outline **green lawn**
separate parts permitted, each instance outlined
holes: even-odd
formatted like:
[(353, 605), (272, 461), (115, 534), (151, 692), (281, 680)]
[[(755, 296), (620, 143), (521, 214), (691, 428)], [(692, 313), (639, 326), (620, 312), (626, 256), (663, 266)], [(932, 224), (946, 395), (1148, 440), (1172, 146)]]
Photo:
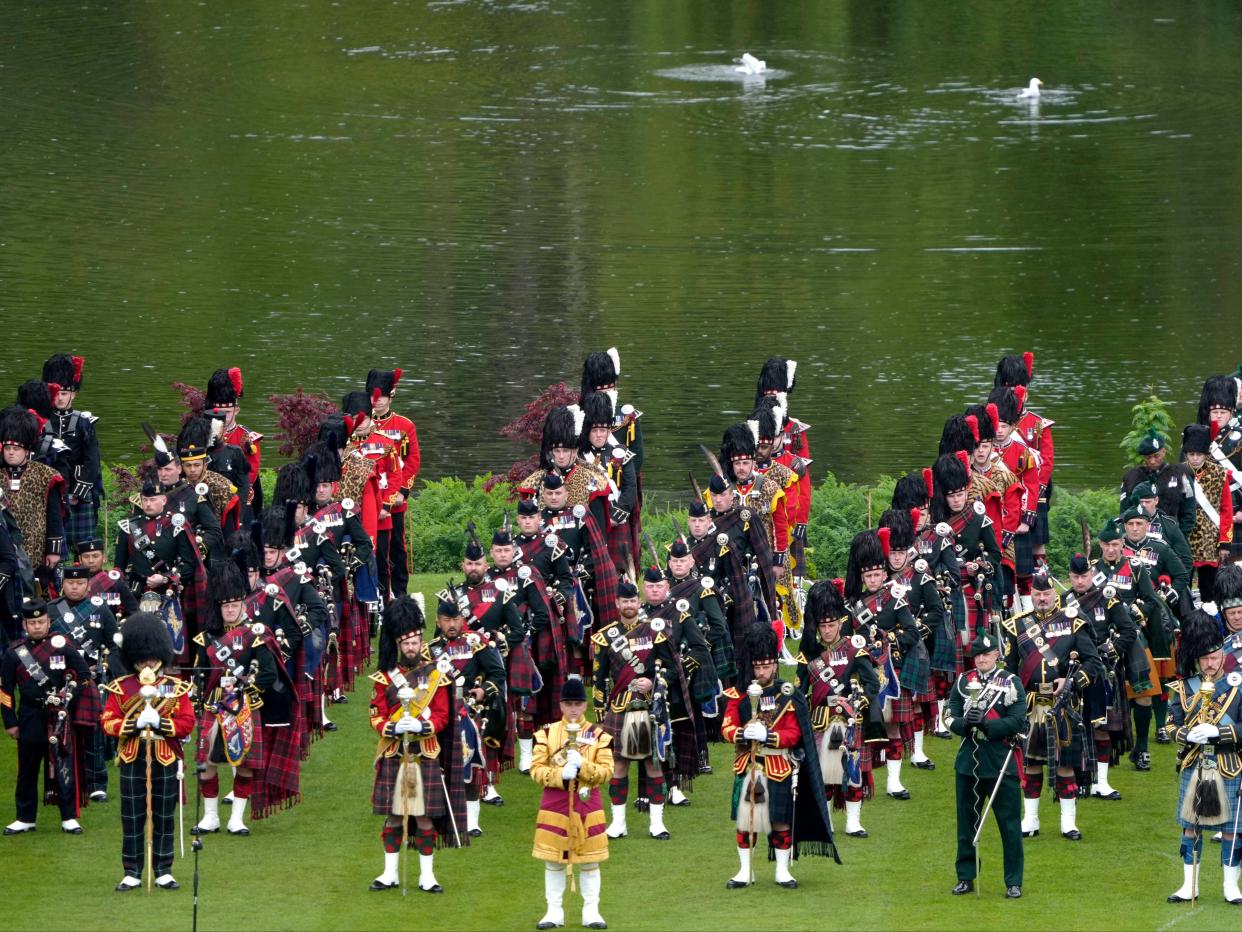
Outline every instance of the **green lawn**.
[[(737, 867), (728, 812), (730, 781), (726, 748), (713, 746), (714, 775), (697, 782), (691, 807), (666, 812), (672, 841), (661, 843), (646, 838), (646, 816), (630, 814), (630, 837), (613, 843), (603, 874), (602, 912), (613, 929), (858, 928), (1157, 929), (1174, 923), (1199, 928), (1239, 928), (1242, 910), (1227, 908), (1220, 895), (1219, 846), (1206, 844), (1200, 907), (1167, 905), (1163, 898), (1180, 884), (1172, 749), (1154, 745), (1154, 770), (1140, 775), (1126, 763), (1111, 780), (1126, 798), (1121, 802), (1081, 801), (1079, 823), (1086, 839), (1076, 845), (1059, 838), (1056, 804), (1046, 798), (1042, 807), (1045, 834), (1027, 843), (1024, 899), (1004, 901), (998, 836), (993, 828), (984, 832), (982, 895), (953, 898), (954, 821), (952, 759), (957, 742), (929, 740), (928, 749), (939, 768), (930, 773), (904, 768), (912, 801), (874, 800), (863, 807), (863, 822), (873, 835), (865, 841), (840, 837), (843, 865), (812, 858), (793, 865), (801, 889), (786, 892), (771, 882), (772, 865), (756, 857), (757, 886), (736, 892), (723, 887)], [(341, 729), (315, 745), (303, 772), (303, 804), (252, 827), (252, 837), (208, 836), (201, 857), (200, 926), (205, 929), (531, 929), (543, 913), (542, 866), (529, 856), (538, 789), (514, 771), (502, 780), (505, 807), (483, 809), (484, 836), (466, 849), (437, 855), (437, 874), (446, 894), (434, 897), (416, 891), (417, 861), (410, 861), (410, 894), (368, 892), (367, 885), (382, 867), (378, 817), (369, 813), (374, 739), (366, 721), (367, 691), (332, 710)], [(83, 837), (62, 836), (54, 809), (42, 808), (37, 834), (0, 839), (5, 880), (0, 928), (151, 929), (190, 928), (192, 858), (176, 861), (181, 892), (112, 892), (121, 875), (119, 818), (116, 801), (86, 809)], [(11, 799), (15, 768), (14, 742), (5, 740), (0, 758), (0, 798)], [(568, 928), (576, 927), (580, 903), (576, 894), (566, 896)], [(430, 602), (439, 577), (417, 577)], [(185, 824), (192, 823), (193, 796)]]

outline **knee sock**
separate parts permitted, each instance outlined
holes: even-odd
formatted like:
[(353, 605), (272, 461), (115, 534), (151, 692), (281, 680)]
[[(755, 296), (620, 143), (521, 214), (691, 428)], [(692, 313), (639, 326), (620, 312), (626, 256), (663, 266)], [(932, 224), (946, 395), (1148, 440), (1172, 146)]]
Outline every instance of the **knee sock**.
[(1134, 728), (1134, 752), (1146, 752), (1148, 748), (1149, 735), (1153, 714), (1153, 706), (1136, 703), (1133, 708)]
[(889, 739), (886, 751), (886, 761), (897, 761), (902, 759), (904, 755), (904, 741), (899, 737)]
[(1078, 788), (1075, 776), (1063, 776), (1058, 774), (1055, 778), (1054, 782), (1056, 795), (1057, 799), (1071, 799), (1076, 798)]
[(750, 846), (750, 833), (742, 832), (738, 831), (736, 834), (737, 847), (743, 849), (748, 849)]
[(385, 853), (396, 853), (400, 851), (403, 833), (403, 828), (401, 824), (391, 826), (386, 824), (382, 827), (381, 834), (381, 838)]
[(523, 739), (529, 739), (534, 737), (534, 724), (532, 719), (521, 717), (516, 718), (516, 730), (518, 738)]
[(650, 790), (650, 800), (652, 804), (663, 804), (666, 799), (666, 784), (662, 775), (654, 778), (648, 778), (648, 782)]
[(792, 832), (788, 829), (783, 830), (774, 830), (769, 833), (768, 838), (771, 848), (775, 850), (786, 850), (790, 848), (792, 843)]
[(864, 790), (862, 785), (857, 786), (847, 786), (843, 791), (838, 788), (835, 790), (842, 795), (845, 802), (861, 802), (864, 798)]
[(1023, 792), (1026, 799), (1037, 799), (1041, 797), (1044, 780), (1044, 772), (1041, 770), (1037, 772), (1027, 772), (1025, 784)]
[(1153, 697), (1152, 704), (1152, 709), (1155, 719), (1157, 729), (1163, 728), (1167, 725), (1168, 708), (1169, 704), (1167, 692), (1163, 692), (1159, 697)]
[(1102, 737), (1095, 737), (1096, 758), (1099, 763), (1109, 763), (1111, 760), (1111, 737), (1106, 734)]
[(218, 775), (202, 779), (201, 784), (201, 793), (204, 798), (217, 798), (219, 794), (219, 777)]
[(426, 831), (419, 829), (414, 834), (412, 841), (412, 845), (417, 850), (420, 855), (432, 855), (434, 851), (437, 834), (434, 829)]
[(252, 791), (252, 776), (244, 776), (239, 773), (235, 776), (232, 793), (235, 799), (248, 799)]
[(615, 806), (624, 806), (628, 797), (629, 781), (628, 775), (620, 778), (613, 778), (609, 784), (609, 794), (610, 802)]
[(1180, 847), (1180, 853), (1184, 864), (1189, 865), (1193, 864), (1195, 858), (1200, 856), (1202, 851), (1202, 834), (1193, 839), (1183, 835)]

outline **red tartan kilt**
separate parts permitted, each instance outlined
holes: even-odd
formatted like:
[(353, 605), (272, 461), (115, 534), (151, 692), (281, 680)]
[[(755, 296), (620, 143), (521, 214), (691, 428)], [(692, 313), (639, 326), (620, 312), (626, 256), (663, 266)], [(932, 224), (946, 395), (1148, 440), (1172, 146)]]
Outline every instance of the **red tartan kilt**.
[(888, 720), (893, 723), (913, 723), (915, 718), (912, 698), (909, 693), (902, 691), (901, 695), (889, 701), (890, 716)]
[(528, 640), (523, 640), (520, 644), (510, 649), (507, 659), (508, 681), (510, 695), (532, 695), (535, 691), (536, 669), (532, 656)]
[(931, 681), (931, 693), (935, 701), (947, 700), (949, 697), (956, 678), (951, 678), (949, 674), (938, 671), (933, 671)]
[(616, 712), (609, 708), (606, 712), (602, 721), (599, 723), (601, 728), (612, 737), (615, 744), (620, 738), (625, 712)]
[(74, 726), (93, 729), (99, 727), (102, 712), (99, 688), (93, 680), (85, 679), (79, 683), (73, 704), (72, 715), (72, 722)]
[[(391, 757), (380, 758), (376, 763), (372, 799), (373, 813), (377, 815), (391, 815), (396, 784), (401, 758), (399, 754)], [(448, 809), (442, 773), (437, 759), (419, 756), (419, 760), (423, 786), (425, 814), (431, 818), (447, 815)], [(411, 761), (415, 760), (415, 752), (411, 751)]]
[[(265, 769), (267, 762), (267, 751), (261, 719), (261, 711), (255, 709), (252, 713), (253, 733), (253, 740), (247, 753), (238, 766), (248, 768), (260, 774)], [(211, 763), (222, 765), (226, 761), (212, 761), (209, 756), (210, 750), (207, 744), (213, 726), (216, 722), (215, 712), (205, 710), (200, 718), (199, 727), (200, 738), (195, 761), (201, 764)]]

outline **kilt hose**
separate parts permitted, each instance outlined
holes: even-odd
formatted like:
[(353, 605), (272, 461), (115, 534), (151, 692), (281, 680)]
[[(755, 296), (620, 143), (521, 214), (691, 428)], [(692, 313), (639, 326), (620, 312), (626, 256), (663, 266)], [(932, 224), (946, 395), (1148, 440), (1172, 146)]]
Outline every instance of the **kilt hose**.
[[(145, 860), (146, 789), (146, 759), (144, 748), (135, 761), (119, 764), (121, 822), (122, 826), (122, 862), (126, 876), (141, 877)], [(176, 811), (179, 788), (177, 777), (177, 760), (164, 766), (152, 758), (153, 869), (155, 878), (171, 872), (174, 856), (174, 838), (176, 826)]]

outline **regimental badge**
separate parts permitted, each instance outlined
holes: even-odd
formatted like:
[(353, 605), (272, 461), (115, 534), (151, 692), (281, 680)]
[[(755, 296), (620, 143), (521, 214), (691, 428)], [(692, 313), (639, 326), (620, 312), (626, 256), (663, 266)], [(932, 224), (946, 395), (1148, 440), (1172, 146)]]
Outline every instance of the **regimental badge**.
[(655, 618), (649, 622), (650, 629), (654, 632), (658, 633), (664, 630), (665, 626), (665, 621), (661, 618)]
[(793, 693), (793, 685), (787, 682), (783, 682), (780, 689), (782, 695), (788, 697)]
[(62, 619), (67, 625), (71, 625), (74, 621), (74, 617), (73, 613), (67, 611), (62, 614)]
[(250, 626), (252, 631), (256, 636), (260, 636), (264, 634), (266, 629), (263, 623), (259, 622), (255, 622)]
[(701, 585), (704, 590), (709, 590), (715, 587), (714, 579), (710, 576), (703, 576), (701, 579)]
[(57, 650), (61, 650), (66, 646), (67, 640), (63, 635), (57, 634), (52, 637), (50, 641), (52, 647)]
[(91, 598), (91, 604), (97, 607), (102, 606), (105, 600), (100, 596), (96, 595)]
[(747, 508), (741, 509), (740, 518), (745, 522), (749, 522), (752, 517), (751, 511)]
[(114, 581), (121, 579), (121, 574), (119, 570), (114, 569), (108, 572), (108, 577)]
[(727, 534), (722, 532), (717, 535), (716, 539), (716, 543), (721, 547), (726, 546), (729, 542), (729, 538)]
[(508, 591), (510, 585), (508, 581), (504, 579), (496, 579), (493, 584), (496, 591), (500, 593), (504, 593)]
[(545, 546), (551, 549), (555, 549), (559, 541), (558, 536), (554, 533), (548, 533), (544, 538), (544, 542)]
[(347, 497), (342, 499), (340, 504), (345, 511), (350, 512), (354, 511), (355, 504), (352, 498)]
[(850, 639), (850, 643), (853, 648), (861, 650), (866, 647), (866, 640), (861, 634), (854, 634)]
[(675, 607), (680, 613), (684, 614), (688, 612), (690, 607), (688, 599), (682, 598), (675, 603)]
[(209, 487), (205, 482), (201, 482), (196, 485), (194, 490), (197, 495), (204, 498), (210, 491)]
[(1226, 682), (1229, 686), (1235, 688), (1242, 684), (1242, 673), (1236, 670), (1227, 675)]
[(447, 654), (442, 654), (436, 663), (436, 669), (443, 675), (447, 675), (453, 671), (453, 665), (451, 660)]
[(278, 586), (273, 583), (269, 583), (264, 588), (264, 592), (270, 597), (276, 596), (280, 591)]
[(1072, 619), (1077, 618), (1079, 613), (1077, 608), (1072, 605), (1065, 608), (1063, 613), (1066, 618)]
[(171, 522), (174, 528), (180, 529), (185, 525), (186, 521), (185, 515), (179, 512), (172, 516)]
[(979, 515), (983, 515), (986, 513), (986, 509), (984, 505), (981, 501), (975, 501), (973, 506), (975, 513)]
[(524, 581), (529, 580), (532, 574), (532, 569), (528, 566), (521, 566), (517, 571), (517, 576)]

